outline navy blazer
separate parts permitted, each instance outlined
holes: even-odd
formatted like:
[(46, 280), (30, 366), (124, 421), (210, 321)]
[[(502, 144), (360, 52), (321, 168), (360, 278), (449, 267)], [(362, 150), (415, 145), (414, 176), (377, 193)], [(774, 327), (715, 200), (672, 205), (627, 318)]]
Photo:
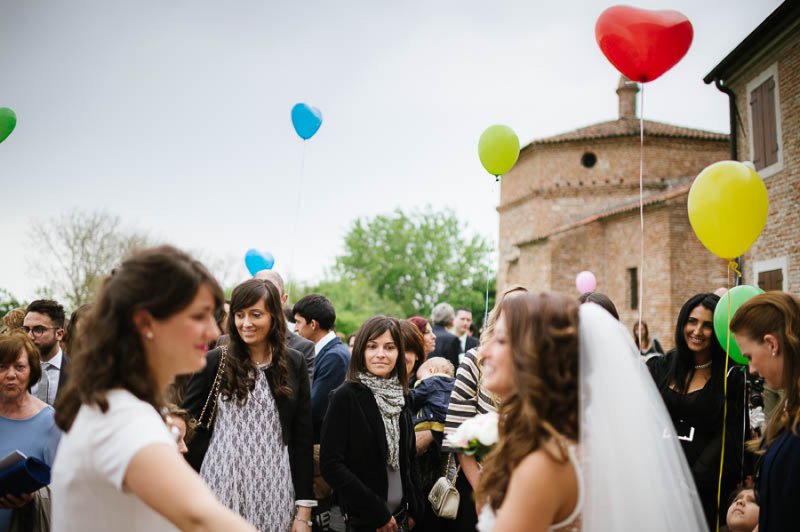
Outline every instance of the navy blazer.
[(322, 424), (328, 407), (331, 393), (344, 382), (350, 359), (349, 348), (336, 336), (320, 350), (316, 357), (311, 392), (312, 420), (315, 444), (320, 442)]

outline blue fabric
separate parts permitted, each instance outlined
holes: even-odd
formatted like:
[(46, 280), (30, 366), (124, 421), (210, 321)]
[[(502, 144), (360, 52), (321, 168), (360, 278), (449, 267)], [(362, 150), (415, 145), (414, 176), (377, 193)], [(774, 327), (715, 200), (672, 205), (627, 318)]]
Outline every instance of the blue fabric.
[[(17, 450), (29, 457), (36, 457), (52, 467), (53, 462), (61, 435), (61, 431), (56, 427), (54, 417), (54, 410), (51, 406), (47, 406), (31, 418), (19, 420), (15, 419), (10, 419), (0, 416), (0, 459)], [(10, 524), (11, 510), (0, 510), (0, 532), (6, 532)]]
[(800, 507), (798, 503), (800, 499), (800, 444), (800, 437), (792, 432), (784, 430), (770, 445), (763, 458), (758, 484), (758, 498), (760, 507), (759, 520), (759, 532), (770, 532), (796, 530), (800, 521)]
[(451, 394), (454, 387), (455, 379), (443, 376), (431, 376), (418, 382), (414, 389), (410, 391), (412, 400), (412, 408), (415, 413), (413, 420), (415, 426), (421, 422), (430, 421), (444, 423), (446, 418), (448, 408)]
[(349, 350), (337, 336), (323, 347), (316, 356), (314, 367), (314, 373), (311, 393), (312, 415), (315, 445), (320, 442), (321, 429), (323, 420), (328, 407), (331, 392), (341, 385), (344, 381), (350, 358)]

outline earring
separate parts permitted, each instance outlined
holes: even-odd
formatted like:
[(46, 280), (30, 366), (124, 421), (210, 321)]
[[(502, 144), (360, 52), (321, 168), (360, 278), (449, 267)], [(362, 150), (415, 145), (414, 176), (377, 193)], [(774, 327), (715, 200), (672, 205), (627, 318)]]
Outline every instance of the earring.
[(775, 351), (773, 351), (772, 354), (773, 357), (777, 356), (777, 352)]
[(154, 335), (152, 331), (148, 331), (145, 335), (145, 336), (148, 340), (152, 340), (154, 337)]

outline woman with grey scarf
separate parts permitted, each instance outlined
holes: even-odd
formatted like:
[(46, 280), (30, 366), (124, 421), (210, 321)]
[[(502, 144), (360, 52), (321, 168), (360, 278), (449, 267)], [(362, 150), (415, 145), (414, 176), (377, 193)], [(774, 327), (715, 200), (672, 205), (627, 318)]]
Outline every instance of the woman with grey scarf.
[(346, 516), (348, 530), (357, 531), (401, 532), (411, 529), (424, 511), (415, 453), (415, 436), (407, 396), (407, 377), (405, 369), (403, 344), (398, 319), (376, 315), (366, 321), (357, 333), (345, 383), (333, 393), (322, 427), (320, 450), (320, 466), (322, 475), (337, 494)]

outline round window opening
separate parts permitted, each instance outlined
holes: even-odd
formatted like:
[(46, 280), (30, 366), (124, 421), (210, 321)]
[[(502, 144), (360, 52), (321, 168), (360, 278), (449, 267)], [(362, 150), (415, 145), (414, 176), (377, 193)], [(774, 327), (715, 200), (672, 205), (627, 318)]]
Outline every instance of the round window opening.
[(597, 161), (597, 157), (594, 153), (590, 152), (585, 152), (581, 158), (581, 164), (586, 168), (591, 168), (595, 165)]

